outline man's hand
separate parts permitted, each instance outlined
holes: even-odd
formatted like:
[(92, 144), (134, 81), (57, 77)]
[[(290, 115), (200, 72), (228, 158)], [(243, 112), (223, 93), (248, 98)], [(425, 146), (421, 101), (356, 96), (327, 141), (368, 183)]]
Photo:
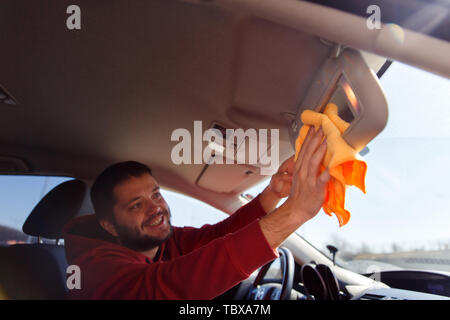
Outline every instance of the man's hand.
[(292, 187), (286, 204), (292, 212), (303, 217), (306, 221), (312, 218), (318, 213), (322, 206), (326, 195), (326, 186), (330, 178), (328, 169), (319, 174), (320, 165), (326, 152), (326, 141), (322, 141), (324, 137), (322, 129), (319, 129), (315, 134), (312, 126), (303, 144), (294, 168)]
[(294, 160), (294, 156), (292, 156), (283, 163), (278, 170), (277, 173), (272, 176), (270, 183), (267, 189), (271, 192), (275, 194), (279, 199), (286, 197), (290, 194), (292, 182), (292, 178), (294, 170), (295, 164)]
[(275, 209), (277, 205), (281, 199), (287, 197), (290, 193), (292, 182), (292, 176), (294, 169), (294, 156), (292, 156), (283, 163), (275, 174), (272, 176), (269, 184), (260, 195), (260, 201), (262, 206), (266, 213), (268, 213)]
[(325, 138), (321, 129), (314, 133), (314, 127), (311, 127), (305, 140), (293, 169), (291, 190), (288, 198), (284, 204), (270, 214), (264, 217), (260, 221), (260, 226), (269, 244), (274, 248), (278, 247), (287, 237), (304, 223), (314, 217), (319, 211), (322, 205), (326, 195), (326, 186), (330, 178), (328, 169), (319, 175), (320, 164), (326, 152), (326, 143), (321, 141)]

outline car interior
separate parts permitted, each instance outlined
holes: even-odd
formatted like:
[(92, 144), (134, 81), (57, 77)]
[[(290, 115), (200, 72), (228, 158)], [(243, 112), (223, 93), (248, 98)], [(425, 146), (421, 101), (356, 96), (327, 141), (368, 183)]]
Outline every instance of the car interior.
[[(163, 188), (204, 202), (230, 215), (249, 200), (242, 194), (249, 188), (269, 178), (260, 171), (265, 165), (259, 157), (256, 164), (175, 164), (171, 159), (173, 131), (182, 127), (193, 133), (194, 121), (202, 121), (204, 129), (279, 129), (279, 163), (293, 155), (300, 113), (322, 100), (329, 83), (314, 87), (328, 62), (353, 52), (368, 69), (363, 78), (356, 78), (359, 84), (373, 81), (376, 88), (366, 95), (355, 89), (362, 103), (382, 110), (383, 100), (373, 92), (383, 91), (377, 82), (392, 62), (398, 61), (450, 79), (450, 19), (442, 19), (428, 34), (414, 18), (414, 14), (430, 7), (429, 1), (378, 1), (382, 11), (382, 29), (368, 29), (367, 24), (369, 1), (285, 1), (226, 0), (78, 1), (82, 19), (81, 30), (69, 30), (66, 26), (68, 1), (31, 1), (5, 0), (0, 3), (0, 120), (0, 173), (6, 175), (66, 176), (74, 178), (55, 187), (36, 205), (23, 225), (23, 233), (37, 238), (37, 242), (0, 247), (0, 293), (10, 299), (64, 299), (67, 293), (66, 280), (67, 265), (61, 231), (65, 223), (75, 216), (95, 213), (89, 198), (90, 187), (98, 174), (109, 165), (120, 161), (135, 160), (151, 166), (155, 178)], [(450, 298), (450, 275), (439, 280), (448, 288), (448, 297), (428, 294), (423, 285), (407, 278), (437, 280), (430, 274), (386, 274), (386, 281), (378, 281), (369, 275), (357, 274), (338, 265), (297, 234), (292, 234), (279, 249), (280, 259), (261, 268), (251, 277), (216, 299), (257, 300), (267, 299), (324, 300), (438, 299)], [(382, 130), (387, 119), (388, 100), (383, 118), (358, 146), (359, 151)], [(432, 1), (433, 10), (450, 12), (450, 4), (445, 1)], [(270, 273), (275, 264), (281, 265), (280, 273)], [(264, 153), (271, 153), (271, 142), (264, 145)], [(363, 130), (370, 127), (370, 121), (358, 125)], [(192, 148), (207, 148), (206, 141)], [(243, 142), (235, 151), (249, 146)]]

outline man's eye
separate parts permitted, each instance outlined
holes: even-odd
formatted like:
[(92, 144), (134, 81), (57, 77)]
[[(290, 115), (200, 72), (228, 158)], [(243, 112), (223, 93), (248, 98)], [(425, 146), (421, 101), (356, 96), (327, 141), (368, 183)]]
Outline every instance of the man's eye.
[(162, 197), (161, 193), (157, 192), (154, 194), (154, 197), (158, 199)]
[(135, 210), (141, 208), (142, 206), (142, 204), (141, 203), (137, 203), (133, 205), (129, 208), (132, 210)]

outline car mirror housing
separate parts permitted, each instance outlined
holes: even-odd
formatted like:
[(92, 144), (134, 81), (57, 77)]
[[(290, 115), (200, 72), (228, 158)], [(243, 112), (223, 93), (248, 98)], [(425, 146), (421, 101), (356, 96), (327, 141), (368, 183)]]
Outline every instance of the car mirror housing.
[(295, 146), (295, 140), (302, 125), (300, 116), (303, 111), (309, 109), (319, 112), (323, 111), (328, 103), (335, 103), (338, 107), (338, 115), (350, 125), (343, 134), (343, 139), (359, 153), (374, 138), (383, 130), (387, 123), (388, 115), (388, 105), (385, 95), (376, 75), (369, 67), (359, 51), (347, 48), (328, 57), (313, 79), (306, 95), (300, 104), (290, 132), (291, 143)]

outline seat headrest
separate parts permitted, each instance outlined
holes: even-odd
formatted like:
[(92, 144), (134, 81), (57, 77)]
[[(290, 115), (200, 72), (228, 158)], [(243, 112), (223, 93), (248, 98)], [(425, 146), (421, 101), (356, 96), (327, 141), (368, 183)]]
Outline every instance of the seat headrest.
[(89, 188), (83, 181), (77, 180), (70, 180), (60, 184), (47, 193), (34, 208), (23, 225), (22, 229), (24, 233), (33, 236), (38, 236), (53, 239), (58, 239), (62, 238), (62, 230), (65, 224), (72, 218), (76, 216), (92, 213), (94, 212), (89, 195)]

